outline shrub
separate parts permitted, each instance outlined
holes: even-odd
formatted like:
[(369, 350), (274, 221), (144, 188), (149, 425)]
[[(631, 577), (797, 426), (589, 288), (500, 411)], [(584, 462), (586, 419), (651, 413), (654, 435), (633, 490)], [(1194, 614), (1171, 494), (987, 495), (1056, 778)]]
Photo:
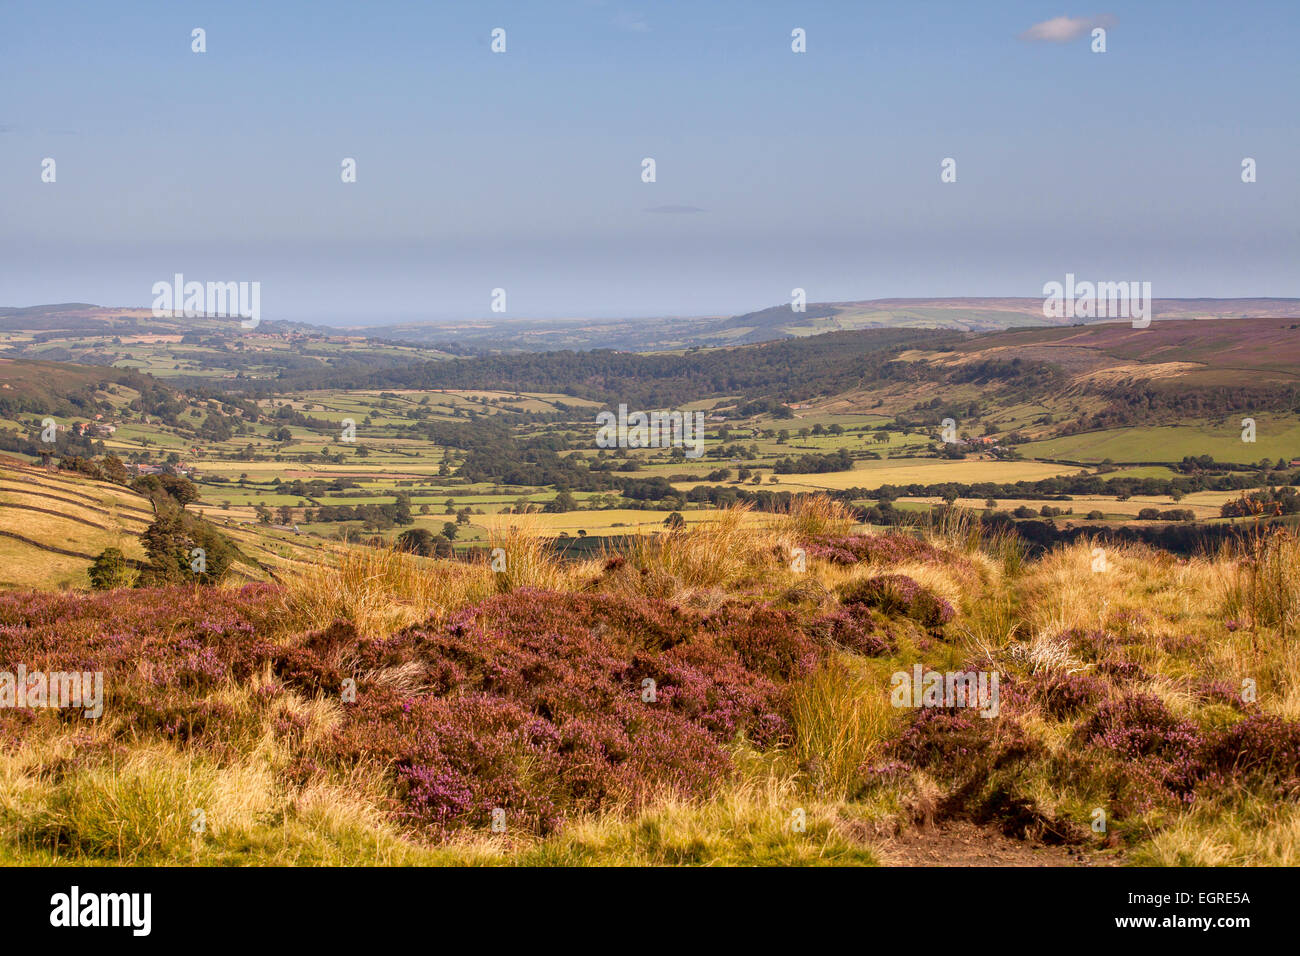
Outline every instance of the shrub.
[(955, 613), (950, 604), (908, 576), (893, 574), (887, 574), (851, 582), (840, 589), (840, 601), (846, 605), (861, 604), (888, 614), (902, 614), (929, 628), (937, 628), (948, 622)]
[(1293, 798), (1300, 793), (1300, 723), (1269, 715), (1255, 714), (1211, 736), (1201, 752), (1201, 772), (1214, 782), (1242, 786), (1251, 786), (1273, 791), (1270, 796), (1281, 799)]
[(861, 604), (853, 604), (814, 619), (810, 624), (810, 630), (836, 646), (864, 656), (873, 657), (893, 652), (896, 648), (889, 635), (877, 632), (870, 610)]
[(1074, 717), (1096, 705), (1104, 694), (1105, 684), (1095, 678), (1085, 674), (1068, 674), (1057, 672), (1045, 672), (1034, 675), (1029, 678), (1033, 698), (1038, 702), (1048, 716), (1059, 720)]
[(1110, 760), (1117, 806), (1121, 812), (1140, 811), (1171, 802), (1184, 804), (1192, 802), (1199, 770), (1198, 755), (1203, 742), (1196, 725), (1176, 719), (1158, 698), (1146, 695), (1133, 695), (1103, 704), (1076, 733), (1076, 738)]
[(101, 552), (93, 562), (88, 572), (92, 588), (96, 590), (110, 590), (123, 587), (132, 587), (138, 574), (120, 549), (111, 547)]
[(866, 561), (885, 563), (897, 563), (910, 560), (940, 560), (945, 557), (942, 552), (925, 542), (906, 534), (891, 533), (876, 535), (825, 536), (810, 539), (806, 550), (809, 557), (821, 558), (842, 565), (851, 565)]

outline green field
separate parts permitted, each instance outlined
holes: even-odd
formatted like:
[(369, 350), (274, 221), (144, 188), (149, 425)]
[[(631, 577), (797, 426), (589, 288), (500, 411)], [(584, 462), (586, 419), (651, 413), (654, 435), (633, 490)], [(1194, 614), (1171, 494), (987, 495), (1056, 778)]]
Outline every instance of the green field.
[(1187, 456), (1210, 455), (1218, 461), (1251, 464), (1262, 460), (1291, 459), (1300, 457), (1300, 418), (1261, 415), (1256, 418), (1255, 443), (1243, 442), (1241, 419), (1176, 426), (1135, 427), (1075, 435), (1026, 444), (1019, 449), (1028, 457), (1051, 458), (1096, 462), (1109, 459), (1115, 462), (1180, 461)]

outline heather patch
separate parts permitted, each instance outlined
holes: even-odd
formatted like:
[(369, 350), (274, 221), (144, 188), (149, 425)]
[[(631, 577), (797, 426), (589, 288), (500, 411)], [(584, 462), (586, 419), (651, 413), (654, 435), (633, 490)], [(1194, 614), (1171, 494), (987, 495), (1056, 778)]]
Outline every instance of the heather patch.
[(952, 556), (913, 536), (895, 533), (873, 535), (863, 534), (812, 538), (806, 546), (808, 556), (825, 560), (842, 565), (852, 565), (864, 562), (896, 564), (908, 561), (931, 561), (939, 563), (953, 560)]
[(836, 647), (865, 656), (874, 657), (892, 653), (896, 650), (896, 643), (889, 632), (879, 628), (873, 618), (871, 610), (862, 604), (852, 604), (814, 619), (809, 626), (811, 632), (821, 637)]
[(1253, 714), (1230, 727), (1208, 736), (1200, 755), (1201, 771), (1207, 778), (1226, 785), (1259, 788), (1276, 799), (1294, 799), (1300, 796), (1300, 721), (1289, 721), (1275, 716)]
[(929, 628), (939, 628), (954, 617), (954, 609), (947, 601), (906, 575), (887, 574), (853, 581), (840, 589), (840, 600), (845, 605), (861, 604), (885, 614), (898, 614), (906, 616)]
[(1104, 682), (1090, 675), (1053, 672), (1045, 672), (1029, 676), (1025, 682), (1032, 698), (1042, 709), (1045, 714), (1054, 719), (1063, 720), (1073, 718), (1095, 707), (1105, 697), (1106, 687)]
[[(268, 639), (274, 612), (276, 590), (265, 585), (251, 585), (235, 590), (183, 587), (118, 591), (83, 595), (24, 592), (0, 595), (0, 670), (13, 670), (22, 662), (28, 671), (101, 671), (104, 676), (104, 718), (132, 727), (136, 732), (154, 731), (182, 743), (197, 740), (213, 729), (229, 730), (238, 716), (227, 706), (203, 697), (234, 682), (246, 681), (270, 659), (274, 647)], [(22, 710), (0, 709), (0, 729), (13, 740), (40, 723)], [(55, 710), (49, 717), (62, 721), (82, 721), (79, 713)]]
[(1017, 759), (1034, 749), (1016, 722), (1005, 718), (986, 719), (967, 708), (918, 708), (914, 718), (891, 747), (891, 759), (903, 761), (915, 767), (928, 769), (943, 777), (951, 779), (967, 776), (974, 768), (1001, 766), (1009, 760)]
[(316, 760), (351, 762), (377, 758), (394, 767), (397, 816), (438, 832), (489, 825), (493, 809), (502, 808), (513, 825), (546, 834), (565, 817), (617, 805), (637, 805), (666, 790), (697, 797), (712, 794), (731, 771), (726, 746), (742, 737), (764, 748), (790, 741), (790, 682), (808, 673), (821, 657), (816, 642), (801, 630), (793, 612), (735, 606), (696, 616), (660, 600), (562, 594), (524, 589), (465, 608), (440, 625), (411, 627), (384, 640), (363, 638), (343, 627), (315, 634), (276, 660), (277, 675), (289, 685), (314, 693), (351, 676), (357, 683), (357, 701), (345, 708), (346, 721)]
[(1150, 676), (1139, 663), (1121, 660), (1106, 660), (1097, 665), (1097, 671), (1118, 683), (1135, 683), (1148, 680)]
[(1076, 739), (1107, 759), (1113, 804), (1124, 814), (1145, 811), (1161, 805), (1192, 803), (1199, 769), (1197, 757), (1203, 742), (1195, 724), (1175, 718), (1158, 698), (1145, 695), (1134, 695), (1104, 704), (1076, 733)]

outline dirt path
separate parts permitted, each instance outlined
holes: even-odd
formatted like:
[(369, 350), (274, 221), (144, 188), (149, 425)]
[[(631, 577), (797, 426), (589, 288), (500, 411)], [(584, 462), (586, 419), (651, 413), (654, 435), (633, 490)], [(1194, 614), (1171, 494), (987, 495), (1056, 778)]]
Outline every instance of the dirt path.
[(1056, 866), (1114, 866), (1123, 862), (1122, 858), (1079, 847), (1050, 846), (1040, 843), (1014, 839), (991, 827), (982, 827), (966, 821), (954, 820), (926, 826), (912, 827), (878, 845), (886, 866), (1002, 866), (1025, 867)]

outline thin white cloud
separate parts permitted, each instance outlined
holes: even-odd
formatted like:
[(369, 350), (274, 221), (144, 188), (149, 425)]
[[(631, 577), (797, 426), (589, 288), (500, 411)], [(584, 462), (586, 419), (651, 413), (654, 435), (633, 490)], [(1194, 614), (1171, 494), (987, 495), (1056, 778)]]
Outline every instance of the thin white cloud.
[(1074, 18), (1066, 16), (1057, 17), (1035, 24), (1019, 35), (1019, 39), (1029, 42), (1043, 42), (1066, 43), (1091, 34), (1092, 30), (1099, 27), (1108, 29), (1114, 25), (1116, 19), (1108, 13), (1095, 16)]
[(613, 20), (614, 24), (618, 29), (628, 32), (650, 32), (650, 27), (642, 13), (626, 11), (617, 14)]

